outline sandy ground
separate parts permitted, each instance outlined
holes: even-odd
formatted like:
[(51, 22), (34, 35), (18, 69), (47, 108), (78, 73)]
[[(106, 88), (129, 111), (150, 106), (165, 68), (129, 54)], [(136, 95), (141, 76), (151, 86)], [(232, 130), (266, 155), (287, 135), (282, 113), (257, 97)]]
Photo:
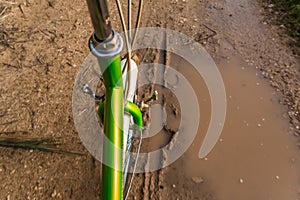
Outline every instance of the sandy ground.
[[(0, 124), (0, 137), (16, 136), (29, 137), (60, 137), (68, 149), (84, 152), (84, 156), (51, 153), (18, 149), (0, 148), (0, 199), (100, 199), (99, 164), (82, 146), (73, 124), (71, 104), (73, 83), (78, 69), (88, 52), (87, 42), (92, 29), (85, 1), (64, 1), (48, 0), (30, 1), (16, 0), (18, 1), (0, 1)], [(299, 127), (300, 94), (299, 87), (300, 74), (299, 69), (299, 60), (288, 45), (289, 39), (282, 36), (282, 30), (268, 21), (260, 2), (245, 0), (237, 2), (232, 0), (196, 1), (198, 0), (160, 1), (157, 0), (146, 2), (141, 26), (164, 27), (183, 32), (205, 46), (218, 65), (233, 57), (239, 58), (244, 65), (253, 69), (247, 73), (259, 74), (266, 78), (262, 83), (272, 91), (276, 91), (276, 108), (281, 111), (280, 120), (288, 124), (287, 138), (291, 138), (296, 149), (300, 132)], [(219, 195), (218, 190), (213, 181), (199, 181), (200, 177), (189, 178), (181, 168), (183, 160), (156, 172), (136, 175), (130, 199), (230, 199)], [(163, 63), (172, 63), (172, 56), (167, 56), (162, 52), (151, 50), (145, 58), (145, 62), (157, 61)], [(294, 184), (293, 197), (299, 198), (299, 173), (298, 182)], [(115, 14), (112, 18), (115, 25), (119, 21), (114, 8)], [(198, 173), (209, 179), (210, 174), (205, 174), (205, 170)], [(116, 29), (120, 31), (120, 26), (116, 25)], [(144, 149), (150, 144), (146, 142)], [(175, 122), (169, 121), (170, 126)], [(256, 199), (267, 199), (260, 197)]]

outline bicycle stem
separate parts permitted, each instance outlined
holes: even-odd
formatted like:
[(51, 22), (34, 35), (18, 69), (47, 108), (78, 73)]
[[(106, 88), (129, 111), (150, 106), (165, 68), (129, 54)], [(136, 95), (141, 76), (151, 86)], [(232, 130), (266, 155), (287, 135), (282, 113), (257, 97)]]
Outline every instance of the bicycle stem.
[(94, 28), (94, 32), (96, 36), (96, 39), (100, 42), (105, 40), (111, 37), (112, 32), (112, 28), (109, 14), (107, 0), (87, 0), (88, 7), (92, 21), (93, 26)]

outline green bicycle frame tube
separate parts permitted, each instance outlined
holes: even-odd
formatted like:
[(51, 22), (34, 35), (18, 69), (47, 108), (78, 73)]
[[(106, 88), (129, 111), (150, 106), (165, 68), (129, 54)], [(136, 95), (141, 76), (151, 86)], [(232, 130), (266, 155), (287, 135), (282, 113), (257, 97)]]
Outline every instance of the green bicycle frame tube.
[[(133, 103), (128, 101), (125, 106), (124, 108), (125, 112), (129, 113), (133, 118), (135, 123), (141, 131), (143, 123), (142, 120), (142, 114), (139, 107)], [(98, 110), (98, 114), (103, 124), (104, 121), (104, 112), (105, 102), (102, 102), (99, 106)]]
[(123, 149), (123, 124), (124, 108), (123, 104), (124, 94), (122, 79), (121, 65), (120, 60), (120, 54), (112, 58), (100, 58), (98, 59), (103, 75), (104, 82), (106, 89), (106, 99), (104, 107), (104, 133), (108, 140), (104, 140), (103, 149), (103, 160), (108, 162), (113, 165), (109, 166), (102, 164), (102, 200), (123, 200), (123, 176), (122, 172), (123, 166), (123, 152), (115, 149)]
[(139, 107), (133, 103), (128, 101), (125, 106), (125, 112), (129, 113), (133, 118), (134, 119), (134, 123), (135, 123), (141, 131), (143, 123), (142, 120), (142, 114)]

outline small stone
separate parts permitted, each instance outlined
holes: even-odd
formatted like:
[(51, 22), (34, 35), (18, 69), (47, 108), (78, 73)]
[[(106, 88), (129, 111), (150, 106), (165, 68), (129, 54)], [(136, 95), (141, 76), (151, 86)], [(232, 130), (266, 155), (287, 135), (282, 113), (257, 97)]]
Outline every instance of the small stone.
[(269, 4), (268, 7), (270, 8), (274, 7), (274, 4)]
[(196, 182), (194, 183), (199, 184), (204, 182), (203, 178), (199, 177), (192, 177), (193, 182)]
[(241, 177), (239, 181), (240, 183), (244, 183), (244, 181)]
[(174, 184), (171, 186), (174, 188), (177, 186)]
[(258, 128), (259, 127), (263, 126), (261, 124), (257, 124)]
[(296, 159), (295, 158), (291, 158), (291, 163), (293, 163), (293, 165), (296, 161)]
[(57, 194), (56, 190), (54, 190), (51, 195), (52, 198), (54, 198)]
[(278, 181), (280, 177), (278, 176), (275, 177)]

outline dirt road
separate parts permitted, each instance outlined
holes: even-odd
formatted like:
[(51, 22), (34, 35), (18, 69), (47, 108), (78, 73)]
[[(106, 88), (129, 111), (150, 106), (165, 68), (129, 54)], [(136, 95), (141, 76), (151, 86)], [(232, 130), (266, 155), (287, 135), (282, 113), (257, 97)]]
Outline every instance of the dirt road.
[[(222, 200), (233, 199), (276, 199), (300, 199), (299, 194), (299, 140), (300, 81), (299, 61), (287, 44), (289, 39), (279, 35), (280, 27), (270, 24), (260, 2), (245, 0), (240, 1), (228, 0), (201, 1), (193, 0), (155, 1), (145, 2), (142, 26), (163, 27), (182, 32), (202, 44), (214, 59), (223, 77), (227, 93), (228, 111), (223, 133), (220, 141), (206, 159), (200, 160), (197, 155), (210, 119), (210, 107), (209, 94), (203, 81), (194, 83), (201, 109), (200, 129), (196, 138), (190, 149), (178, 160), (167, 168), (151, 173), (137, 174), (129, 199), (218, 199)], [(31, 137), (60, 137), (69, 149), (84, 152), (84, 156), (59, 154), (18, 149), (0, 148), (0, 199), (99, 199), (100, 194), (99, 169), (100, 165), (82, 146), (74, 126), (71, 107), (72, 91), (76, 73), (88, 52), (87, 42), (92, 29), (85, 1), (27, 0), (0, 1), (0, 137), (14, 136)], [(159, 62), (171, 66), (188, 75), (194, 75), (184, 67), (189, 66), (184, 60), (160, 51), (150, 50), (147, 54), (145, 62)], [(121, 30), (115, 8), (111, 8), (115, 14), (111, 17), (117, 30)], [(155, 144), (150, 140), (143, 144), (144, 151)], [(169, 133), (167, 128), (159, 137), (167, 143), (169, 138), (163, 135)], [(170, 119), (167, 123), (170, 127), (178, 122)], [(168, 93), (165, 93), (165, 105), (168, 105)], [(172, 109), (167, 108), (168, 115), (172, 115)]]

